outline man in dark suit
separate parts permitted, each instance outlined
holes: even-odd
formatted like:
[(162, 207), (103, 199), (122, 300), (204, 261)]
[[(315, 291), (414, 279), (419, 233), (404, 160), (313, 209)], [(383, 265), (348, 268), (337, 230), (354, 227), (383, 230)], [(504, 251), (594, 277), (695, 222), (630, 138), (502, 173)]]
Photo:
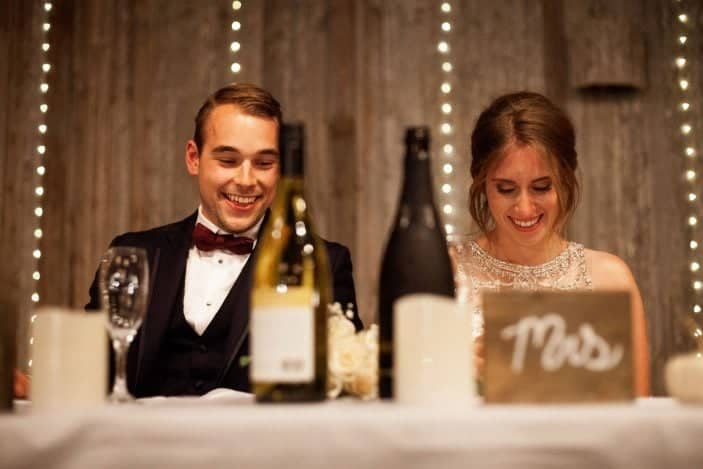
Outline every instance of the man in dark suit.
[[(144, 321), (130, 348), (127, 363), (127, 381), (129, 390), (137, 397), (160, 395), (201, 395), (219, 386), (249, 392), (248, 362), (249, 344), (248, 336), (250, 293), (253, 269), (252, 252), (213, 247), (211, 242), (200, 242), (203, 237), (210, 241), (231, 235), (248, 237), (254, 240), (253, 248), (274, 197), (279, 177), (278, 131), (282, 119), (279, 103), (265, 90), (249, 84), (231, 84), (217, 91), (207, 99), (196, 116), (194, 137), (186, 143), (185, 158), (187, 169), (198, 181), (200, 204), (198, 211), (182, 221), (147, 231), (123, 234), (115, 238), (111, 245), (144, 247), (148, 253), (151, 276), (150, 297)], [(356, 312), (356, 302), (350, 254), (347, 248), (339, 244), (325, 241), (330, 262), (335, 300), (343, 305), (352, 304)], [(90, 291), (90, 301), (86, 309), (98, 309), (100, 302), (96, 276)], [(358, 330), (362, 326), (357, 314), (353, 320)]]

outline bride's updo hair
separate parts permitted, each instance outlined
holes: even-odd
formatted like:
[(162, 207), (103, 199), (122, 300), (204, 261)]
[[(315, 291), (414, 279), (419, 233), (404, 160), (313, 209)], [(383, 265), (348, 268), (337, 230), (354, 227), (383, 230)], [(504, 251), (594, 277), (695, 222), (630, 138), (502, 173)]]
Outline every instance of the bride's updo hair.
[(469, 208), (472, 217), (484, 234), (492, 227), (493, 221), (488, 205), (486, 194), (486, 180), (488, 172), (500, 159), (510, 146), (530, 146), (546, 158), (552, 169), (560, 209), (556, 224), (557, 229), (562, 233), (576, 207), (579, 194), (579, 184), (576, 176), (577, 162), (574, 128), (567, 115), (544, 96), (537, 93), (525, 91), (504, 95), (496, 99), (480, 114), (471, 137), (471, 174), (473, 179), (469, 194)]

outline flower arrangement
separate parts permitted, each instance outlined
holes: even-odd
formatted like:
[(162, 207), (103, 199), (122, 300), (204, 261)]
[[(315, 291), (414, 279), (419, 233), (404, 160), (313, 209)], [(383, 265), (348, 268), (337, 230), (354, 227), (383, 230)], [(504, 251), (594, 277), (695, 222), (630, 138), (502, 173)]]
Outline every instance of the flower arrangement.
[(378, 393), (378, 326), (374, 323), (367, 329), (357, 332), (352, 321), (353, 313), (350, 309), (343, 311), (339, 302), (328, 306), (328, 389), (327, 393), (329, 398), (337, 398), (342, 392), (367, 400), (376, 398)]

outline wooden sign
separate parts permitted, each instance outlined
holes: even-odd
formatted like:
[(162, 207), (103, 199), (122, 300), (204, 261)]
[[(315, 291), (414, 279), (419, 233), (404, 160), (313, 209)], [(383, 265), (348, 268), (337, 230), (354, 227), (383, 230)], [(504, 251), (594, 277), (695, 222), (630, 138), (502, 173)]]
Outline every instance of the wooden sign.
[(634, 398), (630, 300), (628, 292), (512, 292), (486, 292), (483, 297), (485, 336), (484, 401), (488, 403), (554, 403), (628, 400)]

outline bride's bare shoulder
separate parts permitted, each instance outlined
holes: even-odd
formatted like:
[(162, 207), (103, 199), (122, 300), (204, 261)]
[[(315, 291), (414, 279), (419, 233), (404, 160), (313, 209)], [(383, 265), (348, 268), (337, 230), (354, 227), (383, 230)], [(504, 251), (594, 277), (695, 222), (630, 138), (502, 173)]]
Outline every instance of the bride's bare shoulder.
[(587, 265), (591, 274), (594, 288), (613, 289), (619, 289), (623, 288), (627, 289), (632, 288), (635, 283), (633, 276), (629, 267), (622, 259), (615, 255), (604, 251), (585, 249), (585, 256)]

